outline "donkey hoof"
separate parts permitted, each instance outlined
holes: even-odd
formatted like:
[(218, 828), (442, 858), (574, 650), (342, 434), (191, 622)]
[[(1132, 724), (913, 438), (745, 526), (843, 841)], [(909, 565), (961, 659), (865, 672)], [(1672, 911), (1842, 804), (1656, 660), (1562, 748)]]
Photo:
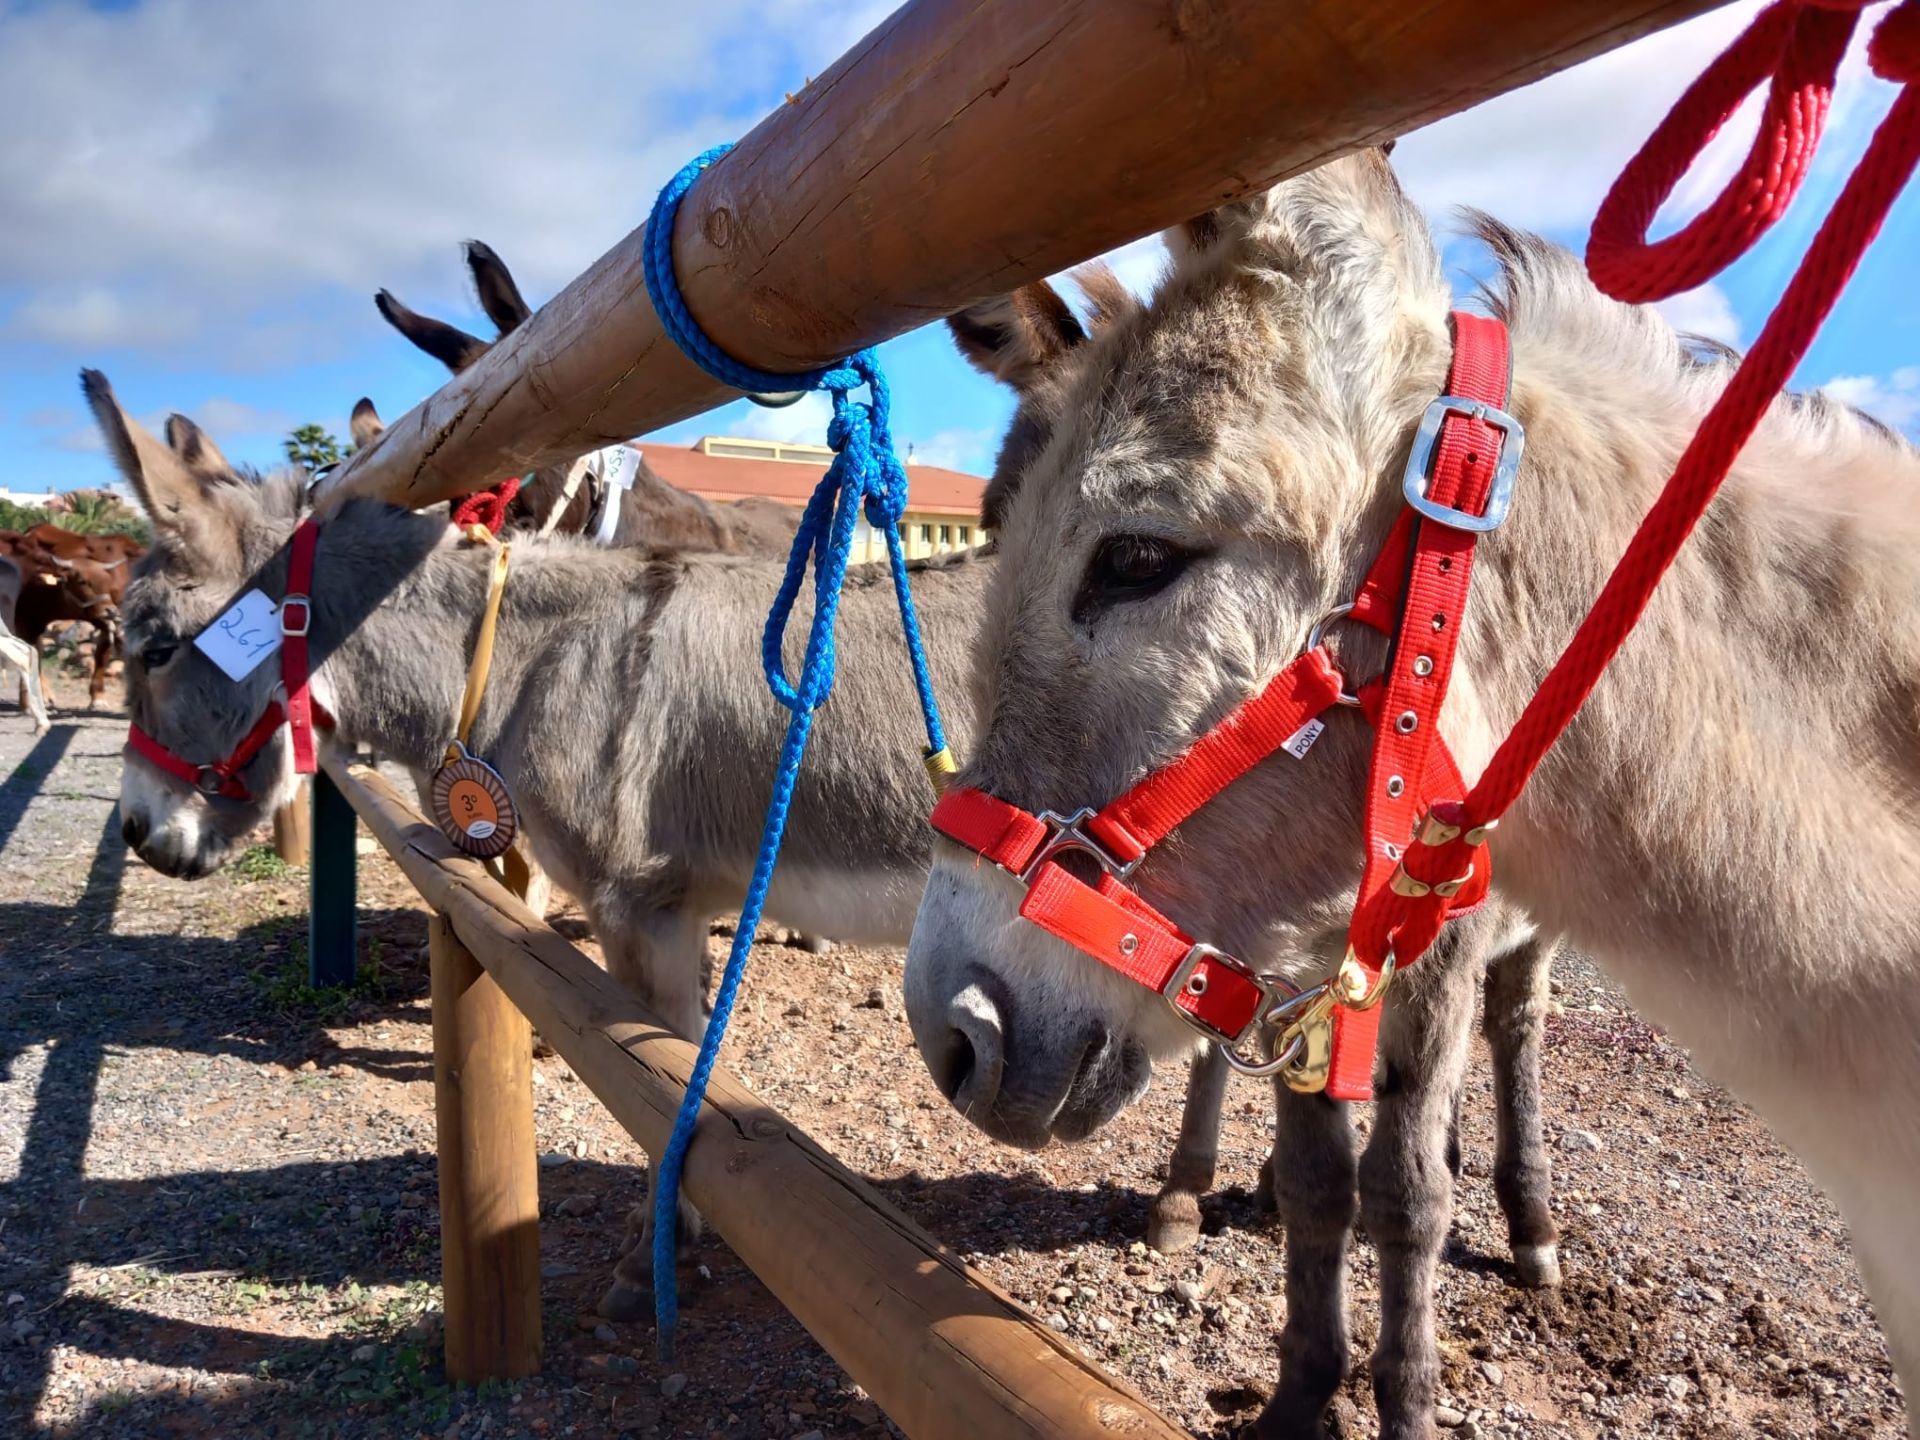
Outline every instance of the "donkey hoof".
[(645, 1319), (652, 1313), (653, 1303), (650, 1289), (638, 1286), (616, 1276), (596, 1306), (596, 1312), (604, 1319), (617, 1323), (631, 1323)]
[(1555, 1242), (1542, 1245), (1514, 1245), (1513, 1250), (1514, 1267), (1519, 1285), (1527, 1289), (1539, 1289), (1556, 1288), (1561, 1284), (1562, 1276)]
[(1200, 1234), (1201, 1215), (1197, 1197), (1189, 1192), (1169, 1190), (1158, 1195), (1149, 1210), (1146, 1244), (1163, 1255), (1176, 1254), (1194, 1246)]

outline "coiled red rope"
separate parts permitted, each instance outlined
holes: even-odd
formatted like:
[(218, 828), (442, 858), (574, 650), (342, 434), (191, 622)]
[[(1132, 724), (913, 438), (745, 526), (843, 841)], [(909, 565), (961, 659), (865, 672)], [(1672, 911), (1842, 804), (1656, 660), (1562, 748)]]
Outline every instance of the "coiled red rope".
[[(1863, 9), (1877, 0), (1778, 0), (1690, 88), (1616, 182), (1596, 216), (1588, 254), (1589, 272), (1603, 291), (1623, 300), (1649, 302), (1698, 285), (1746, 251), (1784, 211), (1807, 172), (1828, 109), (1834, 73)], [(1867, 54), (1874, 73), (1903, 87), (1762, 332), (1705, 419), (1584, 622), (1466, 799), (1463, 809), (1471, 826), (1497, 818), (1507, 810), (1594, 687), (1767, 410), (1793, 373), (1920, 160), (1920, 0), (1902, 0), (1879, 21)], [(1704, 213), (1670, 238), (1649, 243), (1645, 233), (1660, 205), (1744, 95), (1771, 76), (1772, 87), (1759, 134), (1739, 175)]]
[(483, 526), (497, 537), (505, 521), (509, 507), (521, 488), (522, 480), (517, 476), (509, 476), (493, 488), (474, 493), (461, 500), (453, 509), (449, 521), (462, 531), (475, 524)]

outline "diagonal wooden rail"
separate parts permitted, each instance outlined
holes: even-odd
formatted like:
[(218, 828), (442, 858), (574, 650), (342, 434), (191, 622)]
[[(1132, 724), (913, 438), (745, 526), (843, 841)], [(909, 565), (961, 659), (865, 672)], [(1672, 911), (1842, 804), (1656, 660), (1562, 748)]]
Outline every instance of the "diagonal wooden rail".
[[(693, 315), (722, 349), (763, 370), (812, 368), (1175, 223), (1364, 144), (1381, 142), (1717, 5), (1726, 0), (912, 0), (753, 130), (686, 197), (674, 230), (675, 269)], [(329, 496), (377, 495), (418, 507), (645, 432), (734, 397), (686, 361), (663, 335), (642, 284), (642, 230), (637, 229), (472, 367), (402, 418), (340, 471)], [(642, 221), (653, 196), (637, 192), (627, 202)]]
[[(530, 1084), (523, 1061), (529, 1019), (637, 1142), (656, 1156), (667, 1138), (696, 1052), (405, 804), (377, 773), (330, 750), (323, 762), (335, 784), (437, 913), (433, 934), (436, 1083), (439, 1094), (449, 1369), (463, 1377), (527, 1373), (539, 1364)], [(716, 1070), (685, 1172), (686, 1191), (737, 1254), (913, 1440), (1185, 1440), (1186, 1435), (927, 1235), (725, 1070)]]

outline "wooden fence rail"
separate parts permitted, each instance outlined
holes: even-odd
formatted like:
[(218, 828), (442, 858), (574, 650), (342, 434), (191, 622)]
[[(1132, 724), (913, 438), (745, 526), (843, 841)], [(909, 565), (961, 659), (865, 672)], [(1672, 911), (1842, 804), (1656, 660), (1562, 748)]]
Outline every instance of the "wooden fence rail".
[[(763, 370), (807, 370), (1190, 217), (1366, 143), (1379, 143), (1726, 1), (1703, 0), (913, 0), (755, 128), (686, 197), (674, 230), (675, 268), (691, 312), (723, 350)], [(734, 397), (683, 358), (662, 333), (642, 283), (643, 229), (636, 229), (532, 318), (346, 463), (329, 495), (374, 494), (419, 507), (643, 433)], [(644, 220), (651, 194), (626, 199), (635, 220)]]
[[(539, 1363), (534, 1177), (526, 1020), (530, 1020), (630, 1134), (657, 1156), (670, 1130), (696, 1051), (409, 808), (374, 770), (329, 752), (325, 772), (435, 911), (433, 981), (443, 1200), (449, 1369), (460, 1377), (525, 1373)], [(907, 1434), (918, 1440), (1095, 1440), (1180, 1440), (1185, 1434), (955, 1257), (723, 1069), (716, 1070), (684, 1175), (687, 1194), (740, 1257)]]

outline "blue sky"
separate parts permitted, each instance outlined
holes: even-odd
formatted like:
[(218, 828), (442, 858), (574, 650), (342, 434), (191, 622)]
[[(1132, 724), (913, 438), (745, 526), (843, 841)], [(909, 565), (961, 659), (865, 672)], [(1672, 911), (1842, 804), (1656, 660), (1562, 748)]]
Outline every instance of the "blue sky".
[[(859, 37), (891, 6), (813, 0), (704, 0), (699, 6), (427, 0), (401, 5), (150, 0), (91, 5), (44, 0), (0, 10), (0, 92), (8, 96), (0, 175), (0, 487), (70, 488), (111, 478), (76, 392), (81, 365), (104, 368), (135, 415), (193, 414), (235, 459), (272, 463), (286, 428), (314, 420), (342, 433), (352, 401), (365, 393), (392, 419), (442, 382), (444, 372), (389, 331), (370, 304), (377, 287), (483, 334), (486, 328), (466, 290), (458, 242), (476, 236), (499, 249), (537, 305), (643, 218), (658, 184), (690, 154), (739, 134)], [(1404, 180), (1443, 226), (1452, 205), (1470, 203), (1577, 247), (1604, 188), (1671, 99), (1756, 8), (1745, 2), (1406, 138), (1395, 156)], [(1920, 243), (1920, 196), (1907, 196), (1803, 370), (1801, 385), (1825, 385), (1912, 432), (1920, 428), (1920, 289), (1910, 282)], [(1850, 59), (1827, 148), (1799, 206), (1760, 249), (1712, 286), (1666, 306), (1677, 322), (1737, 343), (1749, 342), (1893, 92)], [(984, 470), (1009, 409), (1006, 397), (959, 362), (940, 328), (883, 347), (897, 395), (896, 433), (922, 460)], [(820, 407), (766, 413), (739, 403), (666, 432), (676, 440), (716, 431), (818, 439)], [(1746, 135), (1738, 123), (1673, 204), (1682, 215), (1722, 180)], [(1158, 268), (1155, 242), (1121, 252), (1123, 274), (1145, 288)], [(1463, 285), (1477, 264), (1470, 247), (1447, 249)]]

